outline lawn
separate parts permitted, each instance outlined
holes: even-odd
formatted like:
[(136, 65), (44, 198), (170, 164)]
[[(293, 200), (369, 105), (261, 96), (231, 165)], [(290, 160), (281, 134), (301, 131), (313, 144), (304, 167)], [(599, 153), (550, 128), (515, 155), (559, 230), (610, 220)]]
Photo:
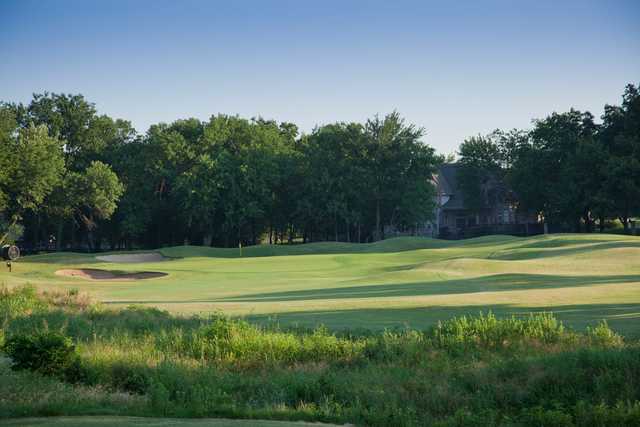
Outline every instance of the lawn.
[[(640, 238), (631, 236), (588, 234), (564, 234), (523, 238), (496, 236), (460, 241), (445, 241), (422, 238), (395, 238), (371, 244), (322, 243), (288, 246), (260, 246), (244, 248), (241, 258), (238, 250), (188, 246), (164, 248), (158, 251), (171, 260), (159, 262), (130, 264), (101, 262), (92, 255), (65, 253), (25, 257), (14, 264), (12, 274), (2, 268), (0, 282), (9, 285), (31, 283), (44, 290), (78, 289), (109, 306), (119, 307), (133, 304), (158, 307), (180, 315), (218, 311), (262, 322), (276, 321), (283, 325), (313, 326), (321, 323), (333, 329), (413, 327), (421, 329), (453, 316), (490, 310), (499, 316), (537, 311), (553, 311), (565, 324), (580, 330), (603, 319), (614, 329), (630, 338), (640, 337)], [(55, 271), (69, 268), (89, 268), (111, 270), (117, 273), (150, 271), (168, 273), (167, 277), (134, 281), (95, 281), (54, 275)]]

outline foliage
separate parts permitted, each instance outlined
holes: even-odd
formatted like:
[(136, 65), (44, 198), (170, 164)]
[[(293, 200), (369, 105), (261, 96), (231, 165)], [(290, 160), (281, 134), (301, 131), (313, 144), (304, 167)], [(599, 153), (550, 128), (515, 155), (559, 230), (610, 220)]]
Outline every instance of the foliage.
[(501, 198), (516, 203), (521, 212), (539, 215), (556, 230), (593, 231), (596, 219), (602, 232), (608, 219), (619, 219), (627, 232), (630, 219), (640, 212), (640, 119), (640, 95), (636, 86), (628, 84), (623, 95), (622, 106), (605, 106), (602, 125), (596, 125), (592, 113), (573, 110), (563, 113), (554, 113), (542, 119), (535, 120), (533, 129), (529, 131), (494, 132), (489, 135), (470, 138), (460, 146), (461, 166), (459, 184), (471, 209), (478, 210), (487, 204), (487, 188), (494, 187), (495, 182), (507, 184), (514, 194), (505, 193)]
[(501, 167), (501, 154), (497, 143), (490, 137), (477, 136), (466, 139), (460, 146), (459, 153), (461, 157), (460, 162), (461, 166), (458, 175), (458, 183), (459, 189), (464, 195), (465, 205), (471, 210), (477, 212), (497, 201), (503, 201), (505, 194), (490, 194), (491, 189), (495, 187), (495, 183), (503, 178)]
[(15, 334), (6, 338), (2, 350), (12, 359), (12, 368), (16, 370), (28, 370), (42, 374), (64, 378), (75, 378), (79, 362), (75, 347), (71, 339), (59, 332), (48, 330), (43, 330), (25, 334)]
[(126, 122), (112, 120), (105, 116), (97, 116), (94, 106), (86, 102), (82, 96), (46, 94), (36, 95), (29, 106), (4, 104), (0, 108), (0, 128), (2, 143), (0, 148), (0, 200), (0, 214), (9, 219), (9, 227), (23, 219), (28, 229), (32, 224), (53, 226), (57, 225), (58, 240), (62, 240), (63, 222), (77, 216), (90, 232), (94, 225), (92, 217), (109, 218), (115, 209), (123, 188), (110, 166), (99, 161), (108, 154), (107, 148), (117, 144), (119, 140), (131, 137), (131, 130)]
[(4, 286), (0, 287), (0, 320), (7, 321), (16, 317), (25, 315), (42, 310), (47, 307), (47, 304), (39, 298), (35, 287), (29, 285), (10, 289)]
[[(0, 416), (49, 414), (40, 397), (55, 388), (61, 395), (49, 397), (56, 414), (100, 413), (147, 416), (265, 418), (350, 423), (375, 426), (460, 425), (526, 426), (531, 425), (635, 425), (640, 419), (640, 355), (637, 343), (626, 343), (603, 323), (583, 334), (568, 330), (549, 313), (501, 319), (490, 314), (451, 319), (428, 331), (403, 330), (361, 333), (346, 331), (337, 334), (322, 328), (309, 330), (261, 327), (239, 320), (222, 317), (174, 317), (160, 310), (135, 307), (117, 311), (75, 305), (63, 308), (52, 303), (56, 298), (34, 295), (45, 308), (35, 315), (27, 306), (3, 326), (9, 337), (23, 337), (28, 347), (69, 349), (70, 338), (76, 341), (83, 374), (73, 379), (84, 383), (75, 387), (83, 403), (70, 399), (58, 401), (71, 392), (62, 386), (25, 374), (2, 371), (4, 381), (0, 385)], [(39, 326), (45, 320), (50, 328), (65, 327), (64, 333), (43, 333)], [(17, 288), (4, 294), (20, 298), (27, 291)], [(134, 393), (126, 398), (116, 396), (116, 391)], [(114, 406), (113, 399), (119, 399), (123, 404)]]
[[(524, 319), (515, 317), (504, 319), (497, 319), (491, 312), (486, 315), (481, 314), (477, 317), (466, 317), (454, 318), (445, 322), (441, 322), (434, 328), (433, 335), (436, 344), (444, 348), (470, 347), (495, 348), (506, 346), (519, 339), (525, 339), (538, 340), (547, 344), (556, 342), (565, 335), (564, 326), (550, 313), (536, 314)], [(607, 331), (611, 331), (605, 324), (603, 328)]]
[(56, 138), (49, 136), (46, 127), (30, 125), (23, 128), (16, 128), (15, 114), (9, 106), (0, 105), (0, 118), (2, 122), (0, 128), (0, 244), (15, 240), (22, 235), (22, 227), (18, 222), (27, 211), (38, 211), (44, 200), (60, 182), (63, 167), (62, 146), (61, 142)]
[[(371, 118), (363, 123), (333, 123), (317, 127), (308, 135), (300, 135), (296, 125), (257, 118), (248, 119), (220, 114), (204, 121), (192, 118), (152, 125), (144, 135), (136, 133), (129, 122), (98, 114), (96, 107), (81, 95), (44, 93), (35, 95), (29, 104), (1, 104), (0, 117), (0, 223), (5, 239), (17, 240), (22, 234), (25, 242), (36, 247), (54, 239), (57, 247), (86, 247), (98, 251), (105, 243), (113, 249), (133, 246), (158, 247), (189, 243), (200, 245), (234, 247), (244, 244), (324, 241), (368, 242), (384, 238), (384, 228), (410, 233), (434, 215), (434, 189), (431, 178), (443, 158), (421, 141), (426, 131), (406, 122), (397, 112)], [(637, 86), (627, 85), (620, 106), (605, 106), (602, 124), (596, 124), (591, 113), (572, 110), (535, 120), (533, 130), (496, 131), (466, 139), (460, 146), (459, 186), (468, 207), (476, 212), (496, 202), (509, 204), (524, 213), (542, 218), (556, 230), (592, 231), (597, 221), (602, 232), (608, 220), (618, 219), (628, 233), (631, 218), (640, 214), (640, 98)]]
[(123, 186), (116, 175), (109, 166), (99, 161), (92, 161), (83, 174), (76, 173), (72, 173), (68, 176), (73, 194), (77, 194), (77, 209), (80, 215), (89, 229), (95, 228), (95, 219), (109, 219), (117, 207), (117, 202), (124, 191)]

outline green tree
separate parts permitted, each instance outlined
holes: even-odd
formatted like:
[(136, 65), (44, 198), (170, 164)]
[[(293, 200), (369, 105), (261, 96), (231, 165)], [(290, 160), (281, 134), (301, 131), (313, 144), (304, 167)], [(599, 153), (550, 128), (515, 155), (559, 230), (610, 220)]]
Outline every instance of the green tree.
[[(425, 187), (425, 191), (416, 193), (425, 196), (429, 193), (428, 189), (431, 185), (431, 178), (438, 160), (433, 149), (422, 144), (420, 140), (424, 133), (424, 129), (406, 123), (397, 112), (393, 112), (382, 119), (377, 116), (367, 121), (365, 127), (366, 142), (367, 146), (365, 167), (369, 176), (367, 183), (370, 187), (375, 215), (375, 225), (373, 235), (375, 240), (383, 238), (383, 223), (393, 225), (401, 205), (400, 200), (404, 192), (416, 185), (421, 185)], [(428, 212), (422, 211), (422, 218), (412, 218), (412, 222), (425, 221), (432, 209)], [(429, 197), (416, 202), (423, 206), (428, 204), (434, 197)], [(416, 154), (424, 159), (420, 162), (420, 167), (415, 166)], [(414, 182), (418, 176), (422, 180), (421, 184)], [(433, 187), (430, 192), (433, 196)]]
[(596, 141), (597, 128), (590, 113), (573, 110), (565, 113), (554, 113), (544, 119), (536, 120), (534, 128), (530, 134), (530, 142), (524, 143), (517, 149), (517, 153), (510, 176), (510, 180), (517, 195), (522, 208), (541, 214), (545, 220), (579, 231), (582, 219), (590, 230), (592, 223), (591, 211), (598, 202), (596, 197), (601, 180), (590, 178), (592, 173), (599, 170), (604, 159)]
[(0, 110), (0, 205), (1, 228), (0, 244), (9, 239), (13, 240), (19, 237), (21, 227), (18, 225), (26, 211), (36, 211), (40, 209), (44, 200), (59, 183), (63, 168), (62, 145), (58, 139), (49, 136), (46, 127), (30, 125), (24, 128), (19, 128), (11, 107), (3, 106)]
[(621, 106), (606, 106), (600, 135), (600, 139), (609, 156), (604, 172), (605, 178), (603, 197), (607, 204), (610, 215), (619, 219), (627, 232), (631, 216), (640, 215), (640, 87), (629, 84), (625, 89)]
[[(46, 127), (48, 134), (62, 142), (62, 150), (64, 162), (61, 178), (43, 202), (44, 209), (31, 216), (32, 226), (37, 229), (44, 223), (46, 228), (55, 223), (58, 247), (62, 246), (66, 240), (63, 232), (64, 228), (69, 228), (72, 244), (76, 236), (76, 231), (92, 233), (98, 222), (91, 223), (91, 227), (86, 227), (87, 223), (79, 213), (82, 205), (84, 211), (96, 213), (102, 211), (104, 206), (95, 205), (91, 210), (78, 199), (77, 187), (79, 180), (78, 176), (82, 176), (86, 180), (90, 180), (92, 176), (86, 174), (98, 170), (93, 162), (98, 161), (107, 162), (102, 169), (109, 168), (108, 164), (111, 160), (116, 147), (127, 143), (134, 137), (135, 132), (128, 122), (98, 115), (94, 105), (85, 100), (82, 95), (53, 94), (45, 92), (44, 94), (35, 94), (28, 106), (16, 105), (12, 106), (19, 128), (28, 128), (33, 125)], [(99, 192), (107, 195), (111, 190), (109, 181), (98, 181), (93, 183), (94, 191), (88, 197)], [(104, 217), (99, 215), (90, 215), (84, 217), (107, 218), (110, 214)], [(95, 198), (91, 200), (97, 203), (103, 200)], [(35, 233), (37, 241), (39, 233)]]
[(460, 165), (458, 176), (458, 182), (459, 190), (463, 193), (466, 207), (474, 212), (478, 212), (489, 205), (490, 201), (489, 190), (503, 181), (504, 175), (502, 165), (502, 154), (499, 147), (490, 134), (486, 137), (480, 135), (468, 138), (459, 146)]

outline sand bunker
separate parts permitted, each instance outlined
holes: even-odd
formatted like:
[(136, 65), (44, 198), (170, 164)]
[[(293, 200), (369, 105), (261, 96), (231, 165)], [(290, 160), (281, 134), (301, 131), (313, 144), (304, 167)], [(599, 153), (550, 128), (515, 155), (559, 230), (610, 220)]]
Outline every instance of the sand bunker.
[(167, 273), (155, 272), (115, 272), (106, 270), (94, 269), (64, 269), (54, 272), (57, 276), (76, 277), (88, 280), (103, 281), (132, 281), (157, 278), (167, 276)]
[(155, 252), (153, 253), (142, 253), (122, 254), (112, 255), (96, 256), (96, 259), (101, 261), (119, 263), (135, 263), (156, 262), (168, 260), (164, 256), (159, 253)]

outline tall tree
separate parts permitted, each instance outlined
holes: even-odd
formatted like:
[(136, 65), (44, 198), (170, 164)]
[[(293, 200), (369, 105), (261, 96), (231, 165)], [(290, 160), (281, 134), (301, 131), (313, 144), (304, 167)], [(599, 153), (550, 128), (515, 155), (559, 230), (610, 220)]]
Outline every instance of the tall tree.
[(47, 127), (30, 125), (19, 129), (12, 107), (2, 106), (0, 110), (0, 214), (1, 218), (0, 245), (9, 238), (17, 239), (20, 229), (17, 225), (27, 211), (37, 211), (44, 200), (59, 183), (63, 170), (62, 145), (61, 141), (48, 135)]
[[(374, 239), (383, 239), (383, 223), (392, 224), (399, 206), (402, 192), (415, 183), (415, 177), (418, 173), (423, 179), (422, 185), (427, 187), (431, 185), (430, 177), (435, 170), (435, 166), (437, 162), (435, 154), (432, 148), (422, 145), (420, 140), (424, 133), (424, 129), (406, 123), (396, 111), (382, 118), (377, 116), (367, 121), (365, 127), (367, 146), (366, 168), (369, 175), (375, 214)], [(421, 162), (423, 167), (428, 163), (427, 167), (416, 171), (414, 154), (428, 158), (429, 162)], [(422, 220), (428, 218), (424, 211)]]
[(467, 139), (459, 147), (460, 165), (458, 176), (458, 183), (459, 189), (464, 195), (465, 205), (475, 213), (490, 205), (490, 197), (489, 190), (494, 187), (497, 182), (503, 182), (504, 174), (502, 168), (502, 154), (499, 147), (491, 135), (485, 136), (478, 135)]
[(606, 206), (605, 210), (612, 216), (617, 217), (627, 232), (631, 216), (640, 215), (640, 93), (639, 86), (629, 85), (624, 90), (622, 106), (605, 106), (602, 128), (599, 135), (602, 144), (608, 155), (607, 161), (603, 169), (604, 181), (603, 190), (600, 194), (601, 203)]
[(582, 218), (590, 228), (591, 219), (590, 212), (596, 200), (597, 189), (590, 187), (590, 182), (583, 179), (591, 171), (598, 170), (603, 159), (598, 156), (598, 149), (595, 139), (597, 128), (590, 113), (571, 110), (565, 113), (554, 113), (546, 118), (534, 122), (535, 126), (530, 135), (530, 143), (521, 145), (512, 169), (511, 181), (523, 207), (540, 214), (548, 221), (578, 230)]

